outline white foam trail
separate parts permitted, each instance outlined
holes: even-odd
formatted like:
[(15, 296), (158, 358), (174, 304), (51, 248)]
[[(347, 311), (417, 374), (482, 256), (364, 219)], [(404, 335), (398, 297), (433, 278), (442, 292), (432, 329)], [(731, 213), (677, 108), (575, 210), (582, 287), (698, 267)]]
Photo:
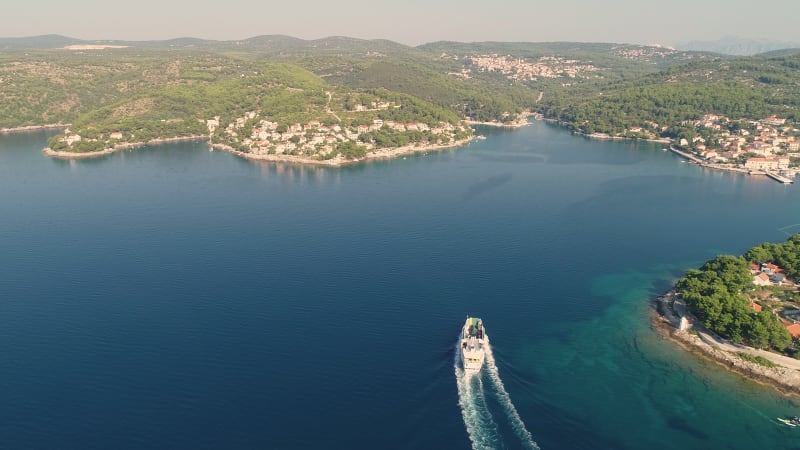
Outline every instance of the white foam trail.
[(493, 450), (501, 447), (498, 430), (486, 403), (481, 377), (475, 373), (466, 373), (461, 366), (457, 341), (454, 362), (454, 370), (458, 389), (459, 403), (465, 425), (473, 450)]
[(793, 235), (787, 231), (786, 230), (796, 227), (800, 227), (800, 224), (792, 224), (794, 225), (789, 225), (784, 227), (778, 228), (778, 231), (780, 231), (788, 236), (789, 236)]
[(534, 450), (540, 450), (538, 444), (534, 441), (532, 436), (525, 426), (501, 380), (499, 374), (489, 341), (489, 336), (486, 334), (485, 361), (485, 371), (493, 385), (500, 404), (506, 413), (511, 426), (525, 447)]

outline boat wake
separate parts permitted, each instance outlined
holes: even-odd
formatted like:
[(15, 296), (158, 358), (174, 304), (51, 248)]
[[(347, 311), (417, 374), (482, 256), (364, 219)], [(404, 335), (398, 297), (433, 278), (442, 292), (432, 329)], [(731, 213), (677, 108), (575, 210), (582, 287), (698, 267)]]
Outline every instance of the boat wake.
[(777, 229), (779, 231), (787, 235), (787, 236), (791, 236), (793, 234), (788, 231), (787, 230), (798, 227), (800, 227), (800, 224), (795, 224), (791, 225), (785, 226)]
[(501, 448), (501, 444), (497, 427), (489, 410), (484, 393), (483, 382), (479, 373), (465, 372), (460, 363), (458, 342), (457, 341), (454, 362), (454, 368), (458, 390), (459, 402), (463, 418), (472, 446), (473, 450), (485, 450)]
[(464, 371), (460, 363), (458, 341), (456, 345), (456, 350), (454, 360), (454, 368), (458, 390), (459, 402), (465, 426), (474, 450), (504, 448), (498, 428), (487, 403), (483, 379), (484, 371), (488, 379), (490, 388), (497, 400), (511, 427), (525, 449), (541, 450), (526, 427), (510, 398), (500, 377), (487, 335), (485, 350), (485, 361), (483, 370), (476, 373)]
[(494, 392), (498, 399), (506, 414), (510, 424), (513, 429), (525, 448), (536, 450), (540, 450), (539, 446), (534, 440), (531, 434), (527, 429), (503, 384), (498, 371), (489, 340), (489, 336), (486, 334), (485, 365), (485, 370), (494, 388)]

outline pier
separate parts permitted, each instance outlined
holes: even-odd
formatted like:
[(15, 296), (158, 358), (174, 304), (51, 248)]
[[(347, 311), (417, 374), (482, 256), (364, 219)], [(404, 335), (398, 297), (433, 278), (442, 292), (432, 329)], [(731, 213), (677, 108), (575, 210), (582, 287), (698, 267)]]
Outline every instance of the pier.
[(676, 154), (685, 158), (691, 161), (699, 164), (703, 164), (705, 162), (693, 155), (687, 152), (682, 151), (678, 149), (672, 145), (670, 145), (669, 150)]
[(766, 175), (771, 178), (781, 183), (786, 184), (792, 184), (793, 180), (790, 178), (785, 177), (776, 173), (766, 171), (765, 174)]

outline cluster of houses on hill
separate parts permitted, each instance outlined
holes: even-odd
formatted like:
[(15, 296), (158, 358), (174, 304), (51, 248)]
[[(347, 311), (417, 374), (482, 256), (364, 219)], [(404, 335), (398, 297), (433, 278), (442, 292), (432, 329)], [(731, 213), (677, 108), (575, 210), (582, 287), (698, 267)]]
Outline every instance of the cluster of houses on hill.
[(729, 125), (733, 122), (724, 116), (708, 114), (701, 119), (689, 122), (699, 131), (697, 135), (690, 140), (681, 138), (680, 146), (691, 149), (695, 154), (709, 163), (720, 164), (736, 164), (746, 157), (743, 169), (761, 171), (787, 171), (791, 164), (791, 157), (800, 157), (800, 130), (786, 125), (786, 119), (773, 116), (758, 120), (748, 120), (733, 132)]
[[(404, 123), (374, 119), (368, 124), (345, 126), (337, 124), (327, 125), (317, 120), (312, 120), (305, 124), (296, 123), (282, 126), (276, 122), (265, 119), (257, 120), (257, 112), (248, 112), (242, 117), (237, 118), (225, 128), (224, 133), (228, 140), (245, 147), (252, 154), (288, 154), (325, 155), (335, 151), (336, 144), (351, 141), (370, 150), (375, 149), (375, 144), (370, 142), (361, 142), (361, 138), (364, 134), (381, 130), (393, 132), (423, 132), (440, 142), (447, 143), (452, 140), (456, 132), (465, 130), (464, 126), (441, 122), (434, 127), (422, 122), (410, 122)], [(206, 121), (211, 134), (220, 126), (219, 117)], [(253, 127), (247, 127), (250, 122)]]
[(516, 58), (509, 55), (502, 55), (493, 54), (470, 57), (466, 68), (458, 74), (452, 74), (466, 79), (473, 68), (482, 72), (497, 72), (503, 74), (509, 79), (519, 81), (535, 80), (539, 78), (557, 78), (561, 77), (574, 78), (580, 77), (599, 70), (596, 66), (576, 60), (572, 60), (559, 57), (549, 56), (540, 57), (536, 62), (530, 62), (522, 58)]
[[(782, 268), (772, 263), (764, 263), (760, 264), (752, 264), (749, 271), (754, 275), (753, 283), (758, 286), (782, 286), (786, 284), (793, 284), (785, 275)], [(779, 318), (782, 324), (789, 332), (793, 339), (800, 339), (800, 323), (797, 322), (800, 317), (800, 310), (795, 309), (783, 310)], [(762, 311), (763, 307), (758, 303), (751, 301), (749, 305), (751, 309), (757, 312)]]
[[(628, 59), (647, 62), (656, 59), (662, 59), (675, 54), (679, 52), (673, 48), (659, 45), (644, 45), (640, 46), (625, 45), (614, 48), (615, 53), (619, 56)], [(685, 55), (686, 59), (691, 59), (692, 55)]]
[(755, 264), (751, 265), (750, 270), (754, 277), (754, 284), (758, 286), (770, 286), (772, 285), (781, 286), (785, 283), (787, 279), (780, 267), (772, 263), (765, 263), (761, 264)]
[(67, 128), (63, 137), (58, 140), (66, 145), (66, 146), (71, 147), (81, 142), (87, 142), (96, 143), (110, 147), (120, 141), (124, 140), (124, 134), (120, 131), (116, 131), (104, 134), (100, 133), (97, 137), (91, 138), (83, 138), (80, 134), (73, 132), (68, 128)]

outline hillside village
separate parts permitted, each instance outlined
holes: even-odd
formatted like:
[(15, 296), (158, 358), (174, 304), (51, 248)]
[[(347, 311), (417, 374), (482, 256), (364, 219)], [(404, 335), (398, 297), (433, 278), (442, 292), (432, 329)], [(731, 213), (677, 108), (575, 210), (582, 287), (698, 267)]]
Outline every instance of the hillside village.
[(726, 117), (715, 115), (706, 115), (701, 119), (690, 123), (699, 132), (690, 140), (681, 138), (680, 145), (692, 149), (697, 155), (710, 162), (721, 164), (739, 164), (748, 169), (759, 170), (784, 170), (789, 168), (792, 157), (800, 157), (800, 130), (786, 125), (786, 120), (773, 116), (758, 120), (749, 120), (731, 130), (732, 121)]
[[(448, 144), (471, 133), (470, 129), (464, 126), (441, 122), (434, 127), (422, 122), (410, 122), (402, 123), (374, 118), (370, 123), (351, 126), (336, 124), (327, 125), (313, 119), (305, 124), (296, 123), (286, 126), (262, 117), (257, 112), (249, 112), (226, 126), (218, 143), (224, 143), (238, 150), (256, 155), (272, 155), (317, 156), (322, 159), (331, 158), (337, 155), (343, 144), (350, 143), (346, 147), (352, 149), (354, 144), (362, 149), (356, 155), (371, 150), (414, 143), (437, 144)], [(381, 132), (395, 138), (390, 142), (385, 142), (374, 138), (371, 133)], [(207, 121), (209, 132), (213, 134), (219, 125), (219, 117)]]
[(508, 79), (515, 81), (535, 81), (539, 78), (559, 78), (563, 77), (570, 78), (586, 77), (599, 70), (596, 66), (576, 60), (553, 56), (542, 56), (535, 62), (530, 62), (522, 58), (517, 58), (507, 55), (490, 54), (470, 57), (466, 59), (465, 67), (459, 72), (451, 72), (450, 75), (465, 79), (469, 79), (473, 70), (480, 72), (495, 72), (503, 75)]
[[(250, 111), (226, 124), (221, 123), (221, 116), (199, 121), (208, 134), (195, 134), (195, 138), (209, 138), (212, 144), (249, 155), (295, 156), (320, 160), (339, 159), (358, 159), (366, 156), (367, 152), (408, 146), (423, 148), (453, 145), (472, 136), (472, 129), (465, 125), (440, 122), (433, 124), (420, 121), (402, 122), (375, 118), (379, 112), (400, 107), (392, 102), (375, 102), (371, 105), (355, 104), (351, 112), (368, 114), (349, 120), (347, 125), (334, 113), (329, 110), (327, 114), (340, 120), (324, 122), (315, 119), (304, 123), (281, 123), (270, 118), (260, 111)], [(67, 129), (63, 137), (59, 139), (57, 150), (75, 149), (78, 143), (92, 143), (92, 152), (107, 152), (115, 148), (140, 144), (133, 132), (111, 131), (87, 138)]]
[(757, 288), (749, 305), (750, 309), (756, 312), (761, 312), (765, 306), (775, 314), (794, 340), (800, 339), (800, 308), (791, 301), (777, 298), (772, 290), (759, 288), (781, 288), (783, 292), (797, 292), (797, 285), (784, 274), (784, 270), (779, 266), (773, 263), (755, 263), (750, 266), (750, 271), (753, 276), (753, 283)]
[[(661, 59), (678, 54), (679, 53), (676, 49), (659, 45), (639, 46), (633, 47), (629, 45), (624, 46), (620, 46), (614, 49), (616, 54), (627, 59), (647, 62), (656, 59)], [(686, 55), (686, 59), (691, 59), (693, 55)]]
[[(788, 124), (785, 119), (772, 116), (757, 120), (743, 120), (735, 121), (720, 115), (706, 114), (701, 119), (683, 122), (683, 126), (692, 128), (694, 132), (689, 136), (675, 140), (675, 145), (692, 155), (692, 159), (713, 168), (724, 169), (735, 169), (746, 172), (757, 172), (766, 171), (779, 173), (791, 178), (800, 172), (800, 129)], [(630, 127), (623, 136), (648, 139), (656, 139), (670, 127), (653, 122), (647, 127)]]

